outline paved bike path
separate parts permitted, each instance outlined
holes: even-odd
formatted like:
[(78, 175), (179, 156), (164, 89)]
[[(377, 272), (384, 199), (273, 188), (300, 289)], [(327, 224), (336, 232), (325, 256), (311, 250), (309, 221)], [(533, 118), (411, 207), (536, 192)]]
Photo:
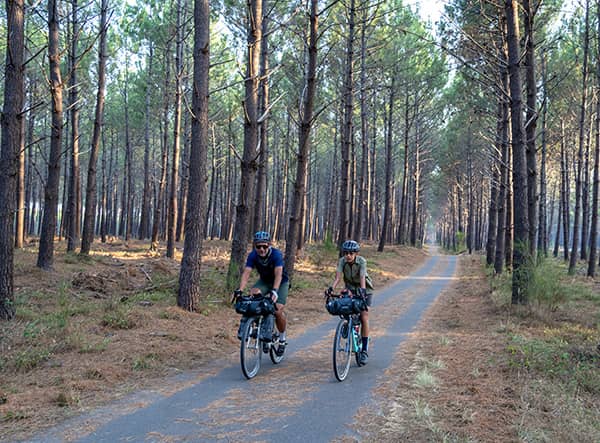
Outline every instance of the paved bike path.
[[(97, 417), (80, 417), (39, 437), (34, 442), (60, 442), (65, 441), (90, 442), (215, 442), (246, 441), (327, 442), (345, 435), (354, 436), (351, 426), (353, 418), (360, 407), (368, 405), (373, 397), (373, 389), (391, 363), (397, 348), (417, 323), (424, 311), (447, 285), (455, 273), (456, 257), (433, 255), (420, 268), (408, 277), (375, 294), (371, 318), (372, 330), (377, 331), (379, 318), (387, 317), (373, 341), (368, 365), (359, 369), (353, 361), (347, 379), (340, 384), (333, 375), (332, 362), (332, 334), (338, 319), (334, 317), (297, 337), (291, 336), (285, 359), (279, 366), (272, 365), (267, 355), (263, 355), (263, 363), (257, 376), (248, 382), (243, 376), (238, 362), (228, 365), (214, 375), (167, 396), (150, 392), (137, 394), (134, 400), (124, 400), (122, 415), (118, 414), (119, 404), (109, 406), (106, 415), (113, 418), (99, 422), (105, 423), (86, 434), (86, 423), (98, 422)], [(389, 317), (395, 306), (400, 304), (407, 293), (412, 293), (412, 303), (396, 316)], [(130, 412), (132, 401), (142, 405)]]

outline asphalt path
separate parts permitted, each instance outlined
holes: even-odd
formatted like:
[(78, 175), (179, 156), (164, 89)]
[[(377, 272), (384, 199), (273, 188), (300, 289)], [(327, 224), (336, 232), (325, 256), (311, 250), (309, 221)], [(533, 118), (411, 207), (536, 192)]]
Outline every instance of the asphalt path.
[(454, 256), (432, 255), (415, 272), (385, 289), (375, 292), (370, 315), (372, 334), (368, 365), (359, 368), (353, 359), (348, 377), (341, 383), (334, 378), (332, 366), (332, 349), (333, 335), (338, 318), (334, 317), (299, 336), (290, 333), (285, 358), (279, 365), (273, 365), (267, 355), (263, 355), (261, 370), (253, 380), (246, 380), (242, 375), (238, 360), (215, 361), (200, 374), (186, 374), (164, 382), (168, 389), (136, 393), (116, 403), (73, 419), (29, 441), (36, 442), (227, 442), (328, 442), (346, 437), (360, 441), (363, 437), (353, 431), (353, 422), (359, 418), (358, 410), (374, 402), (374, 389), (386, 375), (385, 371), (392, 363), (398, 348), (408, 334), (414, 329), (422, 315), (455, 275), (456, 260)]

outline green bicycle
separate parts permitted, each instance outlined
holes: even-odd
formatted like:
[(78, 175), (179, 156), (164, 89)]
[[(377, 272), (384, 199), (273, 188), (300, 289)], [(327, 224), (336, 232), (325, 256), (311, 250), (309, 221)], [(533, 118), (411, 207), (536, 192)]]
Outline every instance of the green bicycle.
[(360, 297), (347, 292), (343, 292), (339, 294), (326, 293), (326, 309), (333, 315), (339, 316), (340, 320), (337, 325), (333, 345), (333, 368), (336, 379), (341, 382), (345, 380), (349, 372), (352, 354), (354, 355), (358, 367), (362, 366), (360, 362), (360, 353), (362, 349), (360, 312), (366, 307), (365, 301)]

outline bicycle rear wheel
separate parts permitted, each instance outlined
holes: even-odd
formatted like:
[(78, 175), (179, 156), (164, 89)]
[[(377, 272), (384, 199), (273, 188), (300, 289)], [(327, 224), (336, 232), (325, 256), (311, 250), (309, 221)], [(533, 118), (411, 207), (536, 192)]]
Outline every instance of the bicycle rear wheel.
[(240, 357), (242, 372), (247, 379), (253, 378), (258, 372), (260, 368), (262, 352), (260, 348), (259, 335), (259, 326), (257, 318), (250, 319), (252, 320), (247, 321), (243, 331), (240, 352)]
[(348, 374), (350, 365), (351, 347), (351, 334), (349, 322), (345, 319), (341, 319), (337, 326), (334, 339), (333, 352), (333, 362), (334, 374), (338, 381), (344, 381)]

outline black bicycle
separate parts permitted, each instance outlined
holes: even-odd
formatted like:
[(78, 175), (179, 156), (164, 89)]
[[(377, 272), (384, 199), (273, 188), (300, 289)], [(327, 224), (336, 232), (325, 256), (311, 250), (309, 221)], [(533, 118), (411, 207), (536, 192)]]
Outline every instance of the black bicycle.
[(262, 353), (268, 353), (273, 364), (279, 364), (283, 359), (285, 345), (279, 342), (279, 333), (276, 328), (274, 319), (275, 305), (268, 295), (257, 294), (259, 295), (237, 295), (235, 302), (236, 312), (242, 314), (240, 330), (241, 345), (240, 350), (240, 361), (243, 374), (248, 379), (253, 378), (260, 370)]
[(335, 376), (339, 382), (344, 381), (349, 372), (351, 357), (353, 353), (358, 367), (362, 366), (360, 359), (360, 354), (362, 350), (361, 327), (360, 312), (366, 309), (366, 301), (361, 297), (350, 292), (343, 292), (340, 294), (326, 293), (326, 308), (330, 314), (339, 316), (340, 320), (337, 325), (333, 345), (333, 367)]

